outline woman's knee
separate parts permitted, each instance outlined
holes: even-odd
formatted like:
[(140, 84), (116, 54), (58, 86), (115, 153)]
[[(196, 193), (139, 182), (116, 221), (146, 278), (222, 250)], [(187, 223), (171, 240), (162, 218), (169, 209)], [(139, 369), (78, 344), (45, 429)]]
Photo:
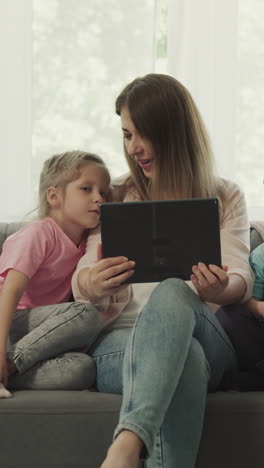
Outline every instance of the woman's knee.
[(195, 314), (201, 310), (202, 302), (198, 295), (181, 279), (174, 278), (170, 278), (163, 281), (156, 287), (144, 309), (142, 311), (144, 316), (148, 310), (151, 316), (151, 320), (154, 324), (155, 318), (160, 322), (161, 318), (166, 327), (170, 326), (170, 322), (173, 330), (180, 319), (186, 323), (194, 320)]
[(155, 289), (152, 294), (152, 297), (161, 301), (168, 300), (175, 304), (183, 303), (184, 304), (197, 304), (201, 302), (201, 300), (199, 297), (190, 287), (185, 281), (177, 278), (168, 278), (160, 283)]

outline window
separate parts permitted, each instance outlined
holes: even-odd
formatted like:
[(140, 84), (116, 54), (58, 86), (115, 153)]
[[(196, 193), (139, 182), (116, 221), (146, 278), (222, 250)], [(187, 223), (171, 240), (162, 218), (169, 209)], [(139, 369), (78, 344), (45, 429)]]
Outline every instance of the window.
[(264, 56), (264, 32), (263, 28), (264, 8), (264, 3), (260, 0), (239, 0), (238, 33), (238, 88), (237, 113), (236, 165), (237, 181), (245, 190), (247, 201), (251, 209), (250, 216), (255, 219), (264, 219), (264, 188), (263, 184), (264, 174), (264, 64), (263, 58)]
[(263, 103), (264, 99), (264, 31), (262, 25), (264, 14), (264, 3), (260, 0), (205, 0), (198, 2), (190, 0), (42, 0), (13, 0), (1, 4), (0, 29), (0, 51), (5, 72), (1, 77), (1, 98), (0, 119), (1, 123), (0, 158), (0, 198), (6, 202), (1, 205), (1, 220), (18, 219), (36, 206), (36, 197), (39, 173), (44, 159), (55, 153), (75, 148), (95, 152), (105, 159), (114, 178), (127, 170), (123, 152), (119, 118), (114, 113), (114, 100), (125, 84), (135, 77), (152, 71), (171, 74), (183, 82), (191, 92), (201, 111), (212, 139), (220, 175), (236, 180), (245, 191), (251, 219), (263, 219), (264, 191), (263, 183), (264, 173), (263, 141), (264, 137)]
[[(83, 149), (87, 151), (97, 153), (104, 158), (110, 169), (112, 177), (125, 173), (127, 168), (123, 152), (119, 118), (115, 114), (114, 105), (116, 97), (125, 85), (134, 78), (154, 70), (156, 53), (154, 44), (158, 20), (157, 16), (160, 12), (158, 3), (153, 0), (131, 0), (127, 1), (119, 0), (60, 0), (33, 0), (33, 43), (34, 47), (33, 60), (33, 177), (35, 189), (38, 183), (38, 176), (43, 161), (52, 154), (72, 149)], [(162, 59), (162, 51), (159, 47), (160, 62)]]

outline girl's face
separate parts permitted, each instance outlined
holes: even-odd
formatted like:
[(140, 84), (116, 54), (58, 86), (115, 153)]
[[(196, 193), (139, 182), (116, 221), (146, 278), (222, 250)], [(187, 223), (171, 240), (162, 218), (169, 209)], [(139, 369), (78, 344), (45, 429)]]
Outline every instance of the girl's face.
[(147, 139), (141, 136), (136, 129), (131, 119), (129, 111), (127, 107), (123, 107), (120, 114), (121, 118), (122, 128), (124, 138), (124, 142), (126, 150), (129, 155), (136, 163), (141, 169), (146, 177), (150, 179), (153, 177), (154, 172), (155, 158), (155, 154), (153, 146), (151, 142)]
[(99, 204), (105, 201), (109, 190), (109, 179), (106, 170), (99, 164), (93, 162), (89, 162), (82, 167), (78, 178), (68, 183), (63, 190), (59, 188), (54, 193), (54, 188), (51, 188), (51, 196), (56, 196), (56, 211), (54, 215), (50, 214), (62, 228), (67, 235), (74, 241), (80, 237), (85, 229), (96, 227), (99, 223), (100, 208)]
[(63, 204), (63, 208), (66, 216), (74, 220), (85, 228), (94, 228), (99, 222), (99, 204), (104, 202), (109, 188), (108, 183), (108, 177), (104, 168), (100, 165), (94, 162), (90, 162), (81, 168), (79, 178), (68, 183), (65, 190)]

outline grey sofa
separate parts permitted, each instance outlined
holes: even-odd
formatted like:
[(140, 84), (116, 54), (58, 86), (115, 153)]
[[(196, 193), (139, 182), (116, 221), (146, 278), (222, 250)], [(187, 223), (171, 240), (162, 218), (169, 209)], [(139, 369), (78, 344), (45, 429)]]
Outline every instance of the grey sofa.
[[(98, 468), (111, 441), (113, 430), (117, 422), (121, 399), (121, 395), (103, 394), (88, 391), (16, 391), (12, 400), (0, 400), (0, 468)], [(233, 392), (218, 392), (208, 396), (203, 433), (196, 468), (264, 468), (263, 440), (264, 436), (264, 392)], [(6, 236), (15, 231), (18, 225), (13, 224), (0, 223), (0, 248)], [(253, 248), (261, 242), (261, 238), (256, 231), (251, 231), (251, 244)]]

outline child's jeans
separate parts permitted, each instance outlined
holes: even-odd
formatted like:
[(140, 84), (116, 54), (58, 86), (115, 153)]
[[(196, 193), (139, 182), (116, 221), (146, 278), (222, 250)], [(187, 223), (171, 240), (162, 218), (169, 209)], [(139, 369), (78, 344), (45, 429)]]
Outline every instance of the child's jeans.
[(227, 376), (225, 382), (227, 386), (242, 391), (264, 391), (264, 319), (256, 317), (241, 304), (231, 304), (233, 305), (223, 306), (217, 310), (216, 315), (222, 326), (229, 337), (236, 351), (239, 363), (239, 371)]
[(244, 307), (240, 304), (231, 304), (233, 305), (223, 306), (217, 310), (216, 315), (222, 326), (229, 337), (236, 351), (239, 362), (240, 370), (252, 370), (258, 362), (264, 360), (264, 319), (256, 317)]
[(102, 327), (100, 317), (95, 307), (89, 304), (77, 302), (44, 306), (23, 310), (17, 310), (14, 316), (10, 331), (7, 358), (16, 364), (18, 372), (9, 378), (8, 387), (14, 389), (62, 389), (75, 390), (87, 388), (93, 385), (95, 377), (95, 365), (92, 358), (81, 352), (82, 347), (88, 348), (97, 337)]

